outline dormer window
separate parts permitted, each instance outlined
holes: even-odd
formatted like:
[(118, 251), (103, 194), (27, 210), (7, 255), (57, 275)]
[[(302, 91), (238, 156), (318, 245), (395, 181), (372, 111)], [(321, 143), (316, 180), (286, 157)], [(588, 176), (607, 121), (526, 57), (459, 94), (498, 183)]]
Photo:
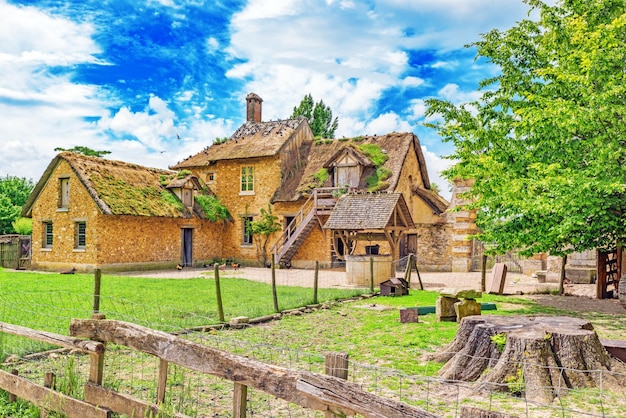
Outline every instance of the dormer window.
[(332, 173), (332, 183), (334, 187), (342, 187), (359, 188), (364, 182), (362, 180), (367, 168), (374, 166), (370, 159), (368, 158), (355, 148), (350, 146), (346, 146), (335, 153), (324, 166)]

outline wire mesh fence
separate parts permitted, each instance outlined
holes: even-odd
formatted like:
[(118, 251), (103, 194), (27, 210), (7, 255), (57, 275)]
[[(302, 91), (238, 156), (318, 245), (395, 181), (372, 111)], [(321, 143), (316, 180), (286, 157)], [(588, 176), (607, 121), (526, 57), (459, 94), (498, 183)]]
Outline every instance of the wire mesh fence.
[[(289, 369), (325, 373), (325, 353), (312, 353), (299, 349), (237, 339), (238, 331), (221, 332), (218, 327), (199, 331), (204, 326), (220, 324), (215, 301), (215, 278), (213, 269), (197, 269), (198, 278), (187, 269), (185, 274), (169, 271), (160, 278), (124, 277), (120, 280), (138, 280), (130, 286), (126, 281), (126, 293), (119, 291), (113, 277), (103, 275), (99, 310), (109, 319), (116, 319), (174, 333), (185, 339), (231, 353)], [(429, 361), (425, 354), (415, 351), (415, 361), (423, 363), (422, 374), (411, 374), (392, 368), (348, 360), (348, 380), (371, 393), (419, 407), (438, 416), (460, 417), (463, 406), (470, 405), (489, 411), (503, 411), (519, 417), (612, 417), (626, 416), (626, 398), (604, 387), (573, 388), (565, 387), (551, 388), (558, 396), (553, 403), (541, 404), (528, 400), (522, 383), (514, 381), (480, 390), (471, 382), (439, 379), (436, 372), (442, 364)], [(93, 280), (76, 276), (68, 279), (75, 287), (56, 290), (49, 282), (37, 289), (34, 284), (21, 288), (18, 277), (12, 285), (0, 290), (0, 321), (67, 335), (71, 318), (89, 318), (93, 312)], [(21, 337), (0, 333), (0, 352), (3, 370), (17, 370), (19, 375), (43, 383), (45, 372), (54, 372), (56, 389), (81, 399), (89, 373), (89, 356), (69, 351)], [(173, 365), (168, 370), (165, 404), (168, 411), (194, 417), (232, 417), (233, 384), (222, 379)], [(151, 402), (155, 402), (159, 363), (158, 358), (110, 343), (107, 348), (103, 386)], [(221, 271), (226, 317), (267, 315), (274, 312), (271, 290), (272, 272), (268, 269), (241, 268)], [(276, 270), (274, 279), (281, 309), (311, 305), (314, 270)], [(247, 415), (253, 417), (320, 417), (325, 415), (284, 401), (252, 388), (247, 393)], [(347, 285), (337, 278), (346, 272), (330, 269), (319, 272), (318, 278), (320, 303), (367, 294), (369, 290)], [(626, 376), (618, 371), (593, 370), (587, 372), (608, 375), (626, 384)], [(184, 304), (184, 299), (191, 299), (189, 292), (206, 294), (206, 303), (198, 303), (197, 297)], [(42, 275), (37, 279), (55, 281), (60, 275)], [(250, 308), (259, 298), (264, 300), (260, 307)], [(341, 305), (328, 304), (328, 309), (341, 309)], [(179, 274), (173, 279), (165, 276)], [(253, 326), (242, 323), (241, 328)], [(294, 292), (301, 287), (302, 293)]]

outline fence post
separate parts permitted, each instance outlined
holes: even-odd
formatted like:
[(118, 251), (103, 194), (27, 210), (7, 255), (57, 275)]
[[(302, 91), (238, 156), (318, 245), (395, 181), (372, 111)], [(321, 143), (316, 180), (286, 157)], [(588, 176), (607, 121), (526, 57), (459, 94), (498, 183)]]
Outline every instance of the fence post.
[(317, 259), (315, 263), (314, 282), (314, 289), (313, 300), (313, 304), (317, 304), (318, 302), (318, 290), (319, 270), (319, 262)]
[(278, 301), (277, 296), (276, 281), (275, 266), (275, 261), (273, 256), (272, 255), (271, 268), (271, 275), (273, 299), (274, 307), (275, 312), (278, 313), (279, 311)]
[(100, 301), (101, 289), (101, 269), (95, 269), (94, 272), (94, 289), (93, 310), (93, 314), (98, 314), (99, 312)]
[(412, 265), (411, 263), (413, 254), (411, 253), (409, 253), (406, 266), (405, 268), (404, 279), (410, 286), (410, 279), (412, 271)]
[[(348, 361), (349, 355), (346, 353), (325, 353), (325, 374), (336, 377), (342, 379), (347, 380), (348, 376)], [(331, 412), (326, 412), (325, 415), (326, 418), (332, 418), (339, 417), (339, 415), (334, 414)]]
[(481, 291), (484, 292), (486, 291), (486, 272), (487, 260), (488, 256), (484, 254), (482, 255), (481, 276)]
[(369, 260), (370, 268), (370, 293), (374, 294), (374, 258), (372, 257), (371, 256)]
[(246, 418), (247, 396), (247, 386), (240, 384), (235, 382), (233, 390), (233, 418)]
[(157, 397), (156, 401), (158, 405), (164, 403), (167, 380), (168, 366), (168, 361), (159, 358), (159, 370), (157, 388)]
[[(14, 394), (13, 393), (9, 393), (9, 402), (12, 403), (16, 401), (17, 400), (17, 396)], [(10, 373), (13, 375), (17, 376), (19, 375), (19, 371), (16, 369), (12, 369)]]
[[(98, 385), (102, 385), (103, 377), (104, 357), (104, 353), (100, 354), (94, 353), (89, 353), (90, 359), (89, 381)], [(92, 319), (101, 320), (107, 319), (104, 314), (95, 313), (92, 315)]]
[[(55, 376), (54, 373), (50, 372), (46, 372), (44, 378), (44, 387), (51, 389), (54, 389)], [(48, 413), (46, 409), (45, 408), (41, 408), (40, 413), (40, 418), (44, 418), (48, 417)]]
[(216, 295), (218, 311), (219, 321), (225, 323), (223, 306), (222, 301), (220, 281), (219, 272), (219, 267), (218, 263), (214, 263), (214, 272), (216, 292)]

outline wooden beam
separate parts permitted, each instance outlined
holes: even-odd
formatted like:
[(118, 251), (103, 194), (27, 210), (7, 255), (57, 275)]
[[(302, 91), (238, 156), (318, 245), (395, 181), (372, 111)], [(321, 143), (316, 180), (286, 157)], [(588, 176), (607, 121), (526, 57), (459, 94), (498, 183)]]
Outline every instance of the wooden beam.
[(6, 323), (0, 321), (0, 332), (16, 335), (62, 347), (70, 349), (76, 349), (83, 352), (103, 354), (105, 350), (104, 344), (97, 341), (81, 340), (76, 338), (72, 338), (62, 335), (44, 331), (36, 330)]
[[(304, 407), (325, 412), (331, 410), (337, 414), (353, 415), (357, 413), (365, 417), (434, 417), (434, 415), (400, 402), (383, 398), (362, 390), (359, 385), (329, 376), (319, 375), (305, 371), (296, 371), (272, 365), (229, 353), (176, 337), (167, 333), (120, 321), (104, 320), (87, 320), (73, 319), (70, 326), (70, 335), (110, 342), (129, 347), (139, 351), (157, 356), (166, 361), (197, 371), (206, 373), (250, 387), (259, 389), (273, 396)], [(397, 411), (407, 411), (403, 416)]]
[(247, 386), (238, 383), (234, 383), (233, 392), (233, 418), (246, 418), (247, 398)]
[(131, 396), (117, 392), (89, 382), (84, 385), (84, 396), (86, 401), (106, 408), (114, 412), (119, 413), (133, 417), (148, 417), (150, 416), (157, 417), (191, 418), (179, 413), (172, 415), (167, 415), (160, 411), (160, 407), (156, 405), (136, 399)]
[(92, 405), (84, 401), (78, 400), (45, 387), (33, 383), (23, 378), (4, 371), (0, 370), (0, 388), (49, 411), (57, 412), (65, 415), (71, 418), (110, 418), (111, 411), (104, 409), (100, 406)]

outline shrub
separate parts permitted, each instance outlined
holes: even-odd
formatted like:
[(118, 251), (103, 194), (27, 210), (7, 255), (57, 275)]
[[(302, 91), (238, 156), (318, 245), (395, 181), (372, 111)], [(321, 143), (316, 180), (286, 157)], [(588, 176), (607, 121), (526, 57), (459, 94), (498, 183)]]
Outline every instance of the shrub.
[(17, 218), (16, 220), (12, 222), (12, 226), (14, 230), (17, 234), (24, 235), (31, 235), (32, 233), (32, 219), (30, 218)]

